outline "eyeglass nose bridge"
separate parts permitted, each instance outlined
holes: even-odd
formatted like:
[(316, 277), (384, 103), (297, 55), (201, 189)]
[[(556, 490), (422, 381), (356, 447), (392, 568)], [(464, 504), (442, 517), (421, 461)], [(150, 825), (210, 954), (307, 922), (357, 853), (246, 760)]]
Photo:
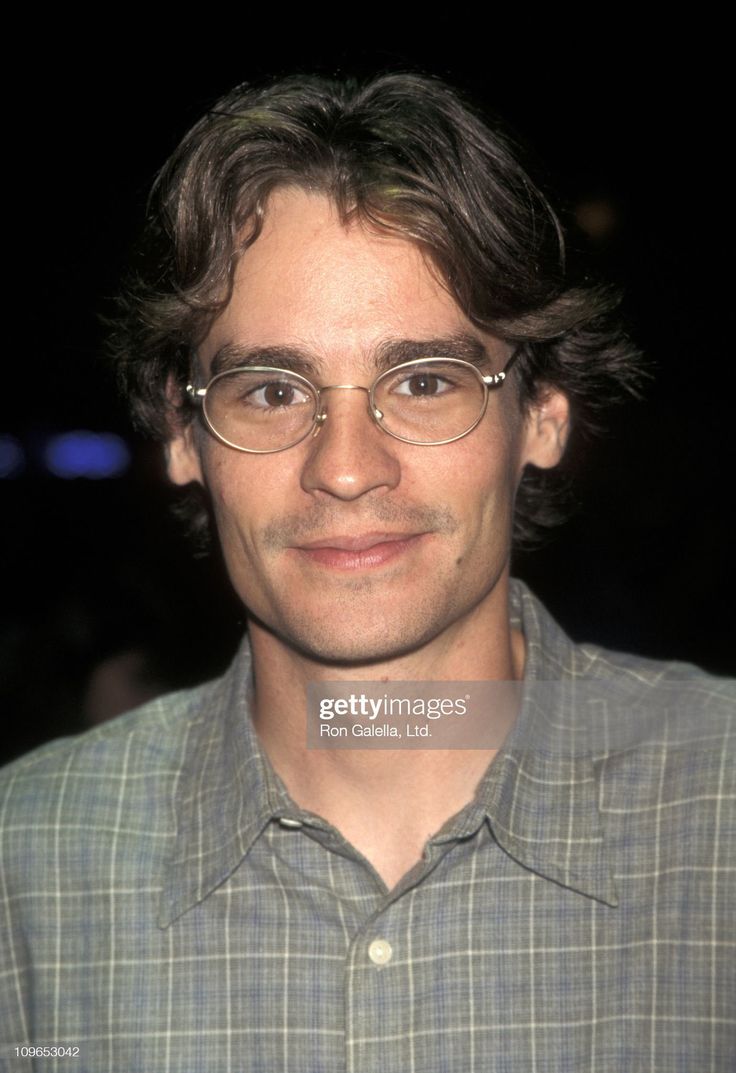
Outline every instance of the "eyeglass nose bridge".
[(383, 417), (383, 413), (374, 406), (371, 405), (372, 395), (372, 389), (361, 385), (340, 384), (336, 385), (328, 385), (317, 390), (317, 413), (315, 413), (313, 435), (317, 435), (319, 431), (327, 420), (328, 415), (322, 403), (322, 395), (328, 391), (339, 390), (358, 390), (366, 392), (368, 399), (368, 404), (367, 406), (368, 414), (377, 425)]

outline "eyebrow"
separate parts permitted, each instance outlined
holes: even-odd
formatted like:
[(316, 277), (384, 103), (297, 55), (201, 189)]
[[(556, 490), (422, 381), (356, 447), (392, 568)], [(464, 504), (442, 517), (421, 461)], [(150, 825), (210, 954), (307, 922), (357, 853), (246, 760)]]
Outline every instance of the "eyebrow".
[(455, 358), (480, 366), (489, 362), (489, 356), (483, 341), (470, 333), (460, 332), (448, 336), (424, 340), (403, 339), (399, 340), (388, 340), (378, 346), (373, 357), (376, 372), (383, 372), (395, 365), (420, 358), (437, 357)]
[(317, 366), (307, 353), (296, 347), (283, 345), (255, 346), (233, 343), (228, 343), (216, 352), (211, 362), (210, 377), (235, 368), (253, 366), (271, 366), (309, 376), (316, 375)]
[[(408, 339), (388, 339), (379, 344), (372, 352), (371, 360), (377, 375), (403, 362), (430, 357), (443, 357), (460, 359), (480, 367), (489, 363), (490, 357), (482, 340), (469, 333), (459, 332), (446, 336), (422, 340)], [(216, 352), (211, 362), (210, 377), (235, 368), (254, 366), (270, 366), (301, 374), (311, 379), (318, 377), (322, 362), (309, 352), (298, 347), (285, 345), (253, 346), (245, 344), (227, 343)]]

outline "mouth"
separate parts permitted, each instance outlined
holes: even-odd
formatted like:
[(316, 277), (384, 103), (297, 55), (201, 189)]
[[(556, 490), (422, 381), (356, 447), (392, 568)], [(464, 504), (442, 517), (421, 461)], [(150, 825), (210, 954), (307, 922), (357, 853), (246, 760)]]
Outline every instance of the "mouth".
[(326, 567), (350, 571), (361, 570), (378, 567), (412, 551), (429, 533), (397, 533), (375, 532), (353, 536), (338, 536), (326, 538), (296, 546), (292, 550), (312, 563)]

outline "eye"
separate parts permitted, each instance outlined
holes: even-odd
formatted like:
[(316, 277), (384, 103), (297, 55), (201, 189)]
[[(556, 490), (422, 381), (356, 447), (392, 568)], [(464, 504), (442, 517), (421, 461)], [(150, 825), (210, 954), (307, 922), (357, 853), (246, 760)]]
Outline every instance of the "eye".
[(435, 372), (423, 371), (416, 371), (400, 380), (392, 389), (394, 393), (406, 396), (423, 397), (435, 397), (453, 389), (453, 385), (449, 380)]
[(285, 408), (310, 402), (310, 397), (306, 391), (292, 382), (285, 380), (271, 380), (262, 383), (243, 392), (241, 399), (245, 404), (265, 409)]

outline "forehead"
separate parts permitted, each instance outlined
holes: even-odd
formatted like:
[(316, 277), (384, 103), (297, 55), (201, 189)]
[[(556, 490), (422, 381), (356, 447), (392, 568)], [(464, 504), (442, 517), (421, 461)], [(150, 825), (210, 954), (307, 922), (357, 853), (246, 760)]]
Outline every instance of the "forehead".
[(436, 277), (418, 244), (386, 232), (372, 230), (357, 220), (344, 225), (333, 202), (325, 196), (295, 188), (281, 188), (270, 198), (261, 235), (239, 260), (231, 301), (212, 327), (199, 353), (208, 364), (221, 347), (291, 345), (314, 355), (316, 361), (347, 367), (370, 363), (374, 351), (389, 340), (435, 338), (456, 333), (471, 334), (485, 342), (491, 339), (474, 327)]

